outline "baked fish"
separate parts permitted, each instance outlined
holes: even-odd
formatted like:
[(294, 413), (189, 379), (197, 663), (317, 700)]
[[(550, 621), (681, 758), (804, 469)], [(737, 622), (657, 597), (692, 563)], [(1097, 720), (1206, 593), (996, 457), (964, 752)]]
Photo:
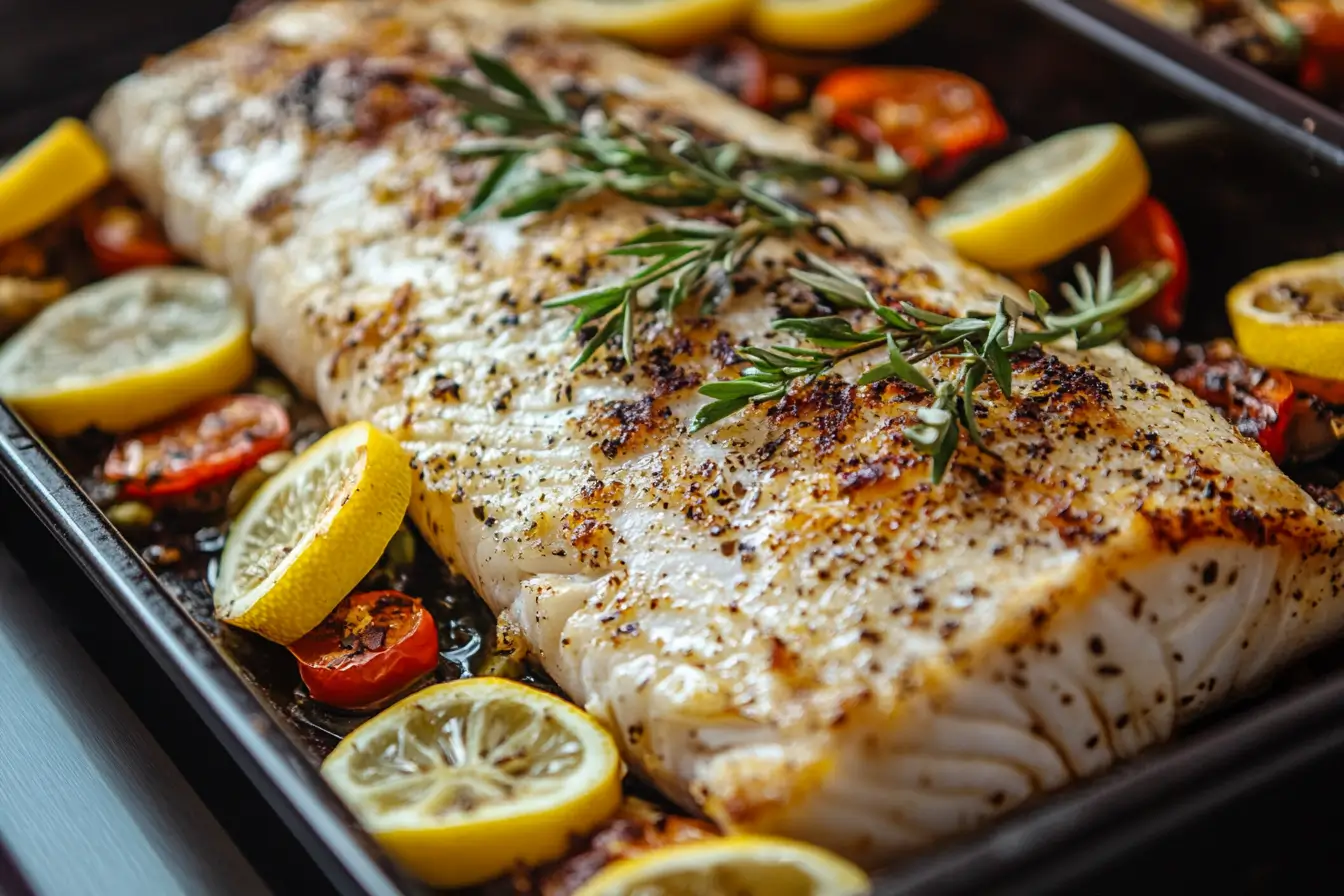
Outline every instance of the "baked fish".
[[(543, 301), (618, 277), (637, 260), (605, 255), (665, 212), (604, 193), (519, 219), (458, 220), (490, 165), (444, 154), (467, 134), (460, 105), (427, 83), (431, 76), (468, 72), (472, 47), (504, 56), (530, 84), (597, 97), (646, 128), (671, 123), (782, 155), (813, 154), (806, 137), (652, 58), (562, 29), (539, 9), (475, 0), (336, 0), (279, 4), (155, 62), (112, 89), (93, 119), (120, 172), (160, 215), (180, 250), (234, 279), (254, 300), (256, 344), (337, 423), (364, 418), (401, 438), (418, 473), (412, 518), (436, 551), (471, 582), (573, 699), (610, 727), (630, 764), (676, 801), (731, 830), (770, 831), (817, 842), (870, 865), (980, 822), (1164, 740), (1182, 723), (1340, 629), (1343, 522), (1323, 510), (1207, 405), (1119, 347), (1032, 351), (1015, 356), (1016, 394), (979, 389), (979, 424), (993, 456), (964, 443), (941, 485), (901, 432), (930, 397), (894, 381), (858, 387), (851, 367), (691, 434), (701, 383), (741, 372), (735, 347), (789, 341), (770, 322), (815, 307), (816, 297), (785, 274), (797, 245), (768, 240), (733, 281), (733, 295), (713, 317), (647, 318), (633, 364), (608, 348), (571, 374), (573, 311)], [(811, 247), (879, 285), (878, 294), (953, 314), (991, 309), (1016, 287), (964, 261), (926, 233), (901, 198), (853, 186), (831, 195), (820, 187), (802, 197), (860, 248)]]

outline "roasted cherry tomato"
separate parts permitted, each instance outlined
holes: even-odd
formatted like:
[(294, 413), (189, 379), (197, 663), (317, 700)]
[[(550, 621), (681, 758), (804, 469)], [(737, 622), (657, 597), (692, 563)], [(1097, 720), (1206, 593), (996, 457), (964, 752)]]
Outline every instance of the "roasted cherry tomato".
[(700, 46), (677, 58), (677, 65), (755, 108), (765, 110), (772, 105), (769, 67), (763, 52), (754, 44), (742, 37), (728, 37), (719, 41)]
[(85, 240), (101, 273), (105, 276), (112, 276), (137, 267), (169, 265), (177, 258), (156, 221), (146, 212), (128, 205), (89, 206), (80, 218)]
[(1298, 82), (1303, 89), (1318, 96), (1335, 97), (1344, 89), (1344, 10), (1339, 9), (1331, 0), (1283, 0), (1279, 4), (1280, 11), (1299, 32), (1302, 46), (1299, 54)]
[(121, 484), (125, 496), (138, 498), (182, 495), (228, 479), (253, 466), (260, 458), (283, 447), (290, 430), (289, 415), (277, 401), (260, 395), (233, 395), (207, 400), (155, 429), (125, 437), (115, 445), (103, 468), (106, 479)]
[(355, 709), (379, 703), (436, 668), (439, 659), (437, 626), (419, 600), (396, 591), (377, 591), (351, 594), (314, 630), (288, 646), (297, 660), (301, 677), (315, 700), (337, 707)]
[(1289, 371), (1288, 374), (1297, 389), (1302, 392), (1317, 396), (1330, 405), (1344, 405), (1344, 381), (1320, 378), (1304, 374), (1300, 374)]
[(1155, 324), (1163, 333), (1175, 333), (1184, 321), (1185, 297), (1189, 280), (1189, 263), (1183, 238), (1174, 220), (1164, 204), (1149, 196), (1102, 242), (1112, 251), (1117, 271), (1128, 271), (1147, 263), (1164, 260), (1172, 264), (1172, 276), (1159, 293), (1134, 313), (1135, 322)]
[(1173, 378), (1216, 407), (1244, 435), (1257, 440), (1276, 462), (1282, 461), (1287, 453), (1287, 435), (1292, 416), (1296, 391), (1292, 379), (1283, 372), (1254, 367), (1239, 356), (1227, 351), (1214, 351), (1205, 358), (1175, 371)]
[(816, 113), (871, 144), (887, 143), (914, 167), (925, 168), (937, 161), (954, 159), (978, 148), (1001, 142), (1008, 132), (1005, 124), (984, 86), (962, 74), (930, 68), (862, 67), (842, 69), (824, 78), (813, 95)]

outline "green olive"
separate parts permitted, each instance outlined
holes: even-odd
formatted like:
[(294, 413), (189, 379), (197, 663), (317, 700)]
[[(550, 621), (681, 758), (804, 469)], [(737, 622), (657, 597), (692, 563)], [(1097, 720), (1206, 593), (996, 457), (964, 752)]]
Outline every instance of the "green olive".
[(142, 528), (150, 525), (155, 517), (154, 509), (148, 505), (137, 501), (126, 501), (114, 504), (107, 509), (106, 515), (109, 520), (119, 528)]

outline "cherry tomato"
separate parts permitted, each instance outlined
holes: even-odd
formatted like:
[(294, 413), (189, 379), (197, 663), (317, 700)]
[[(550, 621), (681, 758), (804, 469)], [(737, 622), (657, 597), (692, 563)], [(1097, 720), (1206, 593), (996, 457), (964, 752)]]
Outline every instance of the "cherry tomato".
[(398, 693), (417, 679), (435, 669), (439, 660), (437, 627), (418, 599), (391, 590), (357, 593), (346, 597), (318, 627), (288, 647), (298, 661), (300, 676), (315, 700), (334, 706), (353, 709), (372, 705)]
[(910, 164), (925, 169), (936, 161), (953, 159), (978, 148), (998, 143), (1007, 136), (1007, 127), (984, 87), (963, 74), (929, 68), (858, 67), (842, 69), (824, 78), (814, 94), (814, 106), (818, 114), (869, 143), (887, 143)]
[(734, 36), (701, 46), (677, 58), (676, 62), (679, 67), (698, 76), (703, 80), (735, 96), (748, 105), (763, 110), (770, 108), (772, 101), (769, 69), (765, 56), (757, 46), (744, 38)]
[(1287, 434), (1292, 417), (1296, 391), (1292, 379), (1283, 372), (1254, 367), (1238, 356), (1219, 353), (1174, 371), (1173, 378), (1216, 407), (1242, 434), (1257, 440), (1276, 462), (1281, 462), (1287, 453)]
[(1344, 405), (1344, 380), (1336, 380), (1320, 378), (1288, 371), (1289, 376), (1297, 389), (1302, 392), (1317, 396), (1330, 405)]
[(1301, 34), (1302, 46), (1299, 61), (1298, 80), (1302, 89), (1319, 96), (1337, 96), (1344, 86), (1344, 10), (1340, 10), (1329, 0), (1284, 0), (1279, 5), (1280, 11)]
[(90, 206), (80, 218), (85, 240), (103, 276), (112, 276), (137, 267), (170, 265), (178, 258), (169, 245), (159, 226), (147, 212), (128, 205), (111, 205), (106, 207)]
[(1163, 333), (1175, 333), (1184, 321), (1185, 297), (1189, 280), (1189, 262), (1183, 238), (1172, 216), (1163, 204), (1149, 196), (1107, 237), (1101, 241), (1112, 251), (1117, 271), (1123, 272), (1150, 262), (1165, 260), (1172, 265), (1173, 275), (1160, 292), (1134, 313), (1135, 322), (1155, 324)]
[(124, 438), (115, 445), (103, 468), (106, 479), (122, 485), (123, 494), (131, 498), (160, 497), (186, 494), (230, 478), (253, 466), (260, 458), (283, 447), (290, 430), (289, 415), (279, 403), (262, 395), (232, 395), (206, 400), (155, 429)]

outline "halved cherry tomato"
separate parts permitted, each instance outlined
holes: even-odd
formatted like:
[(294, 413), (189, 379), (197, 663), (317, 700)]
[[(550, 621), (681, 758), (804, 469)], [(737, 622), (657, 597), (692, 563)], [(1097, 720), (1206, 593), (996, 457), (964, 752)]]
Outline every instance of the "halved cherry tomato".
[(1302, 89), (1319, 96), (1337, 96), (1344, 87), (1344, 11), (1328, 0), (1281, 0), (1279, 10), (1300, 33), (1302, 44), (1299, 61), (1298, 80)]
[(1336, 380), (1320, 378), (1304, 374), (1291, 372), (1286, 372), (1298, 390), (1318, 397), (1330, 405), (1344, 405), (1344, 380)]
[(396, 694), (417, 679), (433, 670), (439, 662), (437, 626), (419, 600), (394, 590), (356, 593), (346, 597), (317, 628), (288, 646), (298, 661), (300, 676), (315, 700), (349, 710), (368, 707)]
[(1007, 136), (1007, 127), (983, 85), (962, 74), (932, 68), (858, 67), (842, 69), (824, 78), (814, 94), (814, 107), (819, 115), (870, 143), (887, 143), (911, 165), (924, 169), (936, 161), (953, 159), (978, 148), (998, 143)]
[(1165, 205), (1149, 196), (1108, 236), (1101, 241), (1112, 253), (1118, 271), (1127, 271), (1149, 262), (1165, 260), (1171, 264), (1174, 272), (1165, 286), (1133, 315), (1136, 322), (1154, 324), (1165, 333), (1175, 333), (1184, 321), (1185, 297), (1189, 280), (1189, 263), (1183, 237)]
[(769, 68), (764, 54), (754, 43), (741, 37), (731, 36), (718, 41), (700, 46), (675, 59), (678, 66), (757, 109), (766, 110), (772, 105)]
[(1296, 390), (1290, 377), (1281, 371), (1269, 370), (1252, 366), (1239, 356), (1228, 352), (1214, 351), (1206, 358), (1174, 371), (1173, 378), (1213, 405), (1244, 435), (1257, 440), (1276, 462), (1282, 461), (1287, 453), (1287, 434), (1293, 413)]
[(260, 395), (231, 395), (207, 400), (153, 430), (124, 437), (114, 447), (105, 464), (103, 473), (109, 481), (121, 484), (124, 496), (139, 498), (181, 495), (226, 480), (249, 468), (266, 455), (283, 448), (291, 427), (288, 414), (277, 401)]
[(169, 265), (177, 259), (155, 219), (145, 211), (128, 205), (113, 205), (105, 207), (90, 206), (80, 218), (85, 240), (101, 273), (105, 276), (112, 276), (137, 267)]

